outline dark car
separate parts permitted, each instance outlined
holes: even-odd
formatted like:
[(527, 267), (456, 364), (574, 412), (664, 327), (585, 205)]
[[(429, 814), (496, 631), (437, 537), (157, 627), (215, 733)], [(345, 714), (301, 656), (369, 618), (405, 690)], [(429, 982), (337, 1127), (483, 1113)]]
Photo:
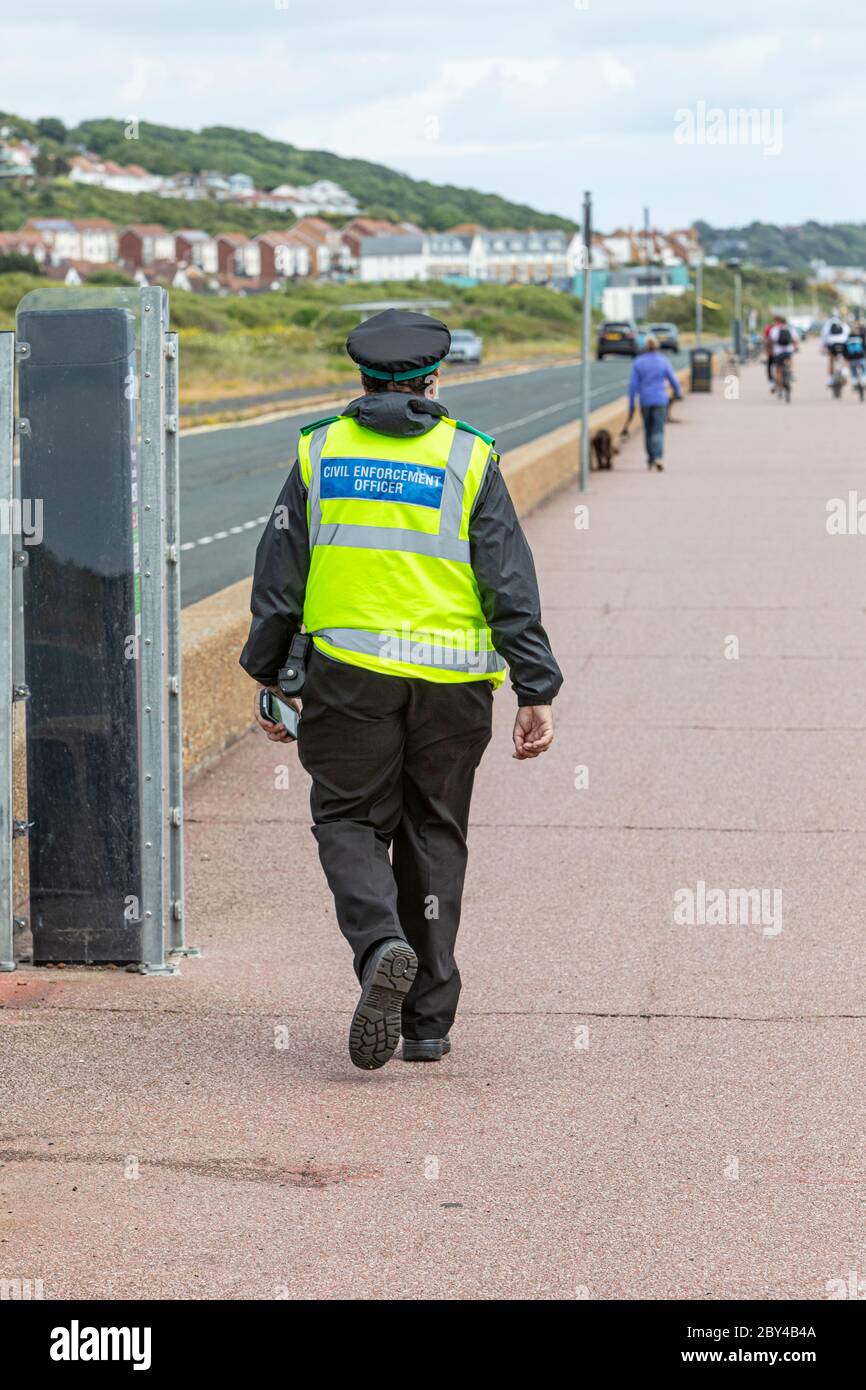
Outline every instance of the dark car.
[(667, 322), (656, 322), (646, 325), (645, 333), (658, 339), (661, 349), (679, 352), (679, 341), (677, 325)]
[(631, 321), (606, 321), (600, 326), (597, 343), (597, 358), (600, 362), (607, 355), (625, 355), (633, 357), (640, 351), (642, 340), (635, 323)]

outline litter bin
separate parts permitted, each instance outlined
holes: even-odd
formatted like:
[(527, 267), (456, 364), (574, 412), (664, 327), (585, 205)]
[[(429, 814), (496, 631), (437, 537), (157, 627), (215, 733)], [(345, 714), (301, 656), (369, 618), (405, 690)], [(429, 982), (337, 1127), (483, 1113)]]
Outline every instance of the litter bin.
[(691, 377), (690, 382), (690, 391), (695, 392), (710, 392), (712, 388), (712, 351), (704, 348), (696, 348), (691, 351), (690, 358)]

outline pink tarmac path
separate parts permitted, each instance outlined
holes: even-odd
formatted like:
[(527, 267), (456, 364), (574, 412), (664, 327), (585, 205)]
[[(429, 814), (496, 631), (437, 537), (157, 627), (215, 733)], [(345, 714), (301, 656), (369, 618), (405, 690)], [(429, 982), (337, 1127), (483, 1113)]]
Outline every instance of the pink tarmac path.
[[(306, 781), (293, 756), (251, 733), (194, 785), (186, 797), (189, 939), (206, 951), (175, 979), (27, 967), (0, 979), (2, 1074), (0, 1133), (0, 1278), (42, 1279), (46, 1298), (722, 1299), (827, 1298), (828, 1281), (866, 1270), (863, 1062), (866, 676), (866, 536), (828, 536), (826, 503), (864, 486), (865, 406), (826, 399), (816, 349), (807, 349), (790, 407), (769, 400), (760, 366), (743, 368), (740, 398), (687, 397), (669, 431), (666, 472), (648, 476), (635, 439), (609, 475), (591, 475), (588, 530), (575, 528), (576, 487), (552, 497), (528, 520), (551, 638), (566, 673), (554, 752), (532, 765), (510, 759), (511, 696), (497, 695), (495, 737), (478, 777), (459, 958), (465, 986), (452, 1056), (440, 1065), (357, 1073), (347, 1061), (346, 1034), (357, 991), (309, 830)], [(781, 892), (773, 924), (691, 925), (675, 922), (676, 893), (697, 886)]]

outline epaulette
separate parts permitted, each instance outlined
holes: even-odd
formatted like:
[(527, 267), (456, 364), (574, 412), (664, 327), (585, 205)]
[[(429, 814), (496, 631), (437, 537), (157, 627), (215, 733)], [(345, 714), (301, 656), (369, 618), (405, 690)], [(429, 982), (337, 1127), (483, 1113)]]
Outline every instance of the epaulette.
[(492, 447), (495, 443), (495, 439), (469, 424), (461, 420), (455, 420), (455, 424), (456, 428), (466, 431), (480, 438), (486, 443)]
[(308, 424), (301, 428), (300, 433), (302, 436), (306, 436), (321, 426), (327, 425), (336, 421), (342, 417), (339, 415), (333, 415), (315, 421)]

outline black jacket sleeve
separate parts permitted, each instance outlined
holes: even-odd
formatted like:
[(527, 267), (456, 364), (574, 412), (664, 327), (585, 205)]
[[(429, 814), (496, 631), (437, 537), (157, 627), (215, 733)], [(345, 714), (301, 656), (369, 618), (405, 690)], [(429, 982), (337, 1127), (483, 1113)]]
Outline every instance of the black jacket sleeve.
[(492, 458), (470, 518), (469, 529), (471, 565), (480, 589), (482, 608), (491, 630), (495, 648), (509, 665), (512, 682), (520, 706), (551, 703), (561, 687), (563, 678), (541, 621), (540, 601), (533, 559), (496, 459)]
[(252, 621), (248, 637), (240, 658), (240, 664), (249, 675), (264, 685), (276, 685), (278, 669), (284, 665), (292, 638), (301, 627), (309, 562), (309, 544), (306, 514), (306, 489), (296, 460), (280, 493), (258, 544), (251, 600)]

